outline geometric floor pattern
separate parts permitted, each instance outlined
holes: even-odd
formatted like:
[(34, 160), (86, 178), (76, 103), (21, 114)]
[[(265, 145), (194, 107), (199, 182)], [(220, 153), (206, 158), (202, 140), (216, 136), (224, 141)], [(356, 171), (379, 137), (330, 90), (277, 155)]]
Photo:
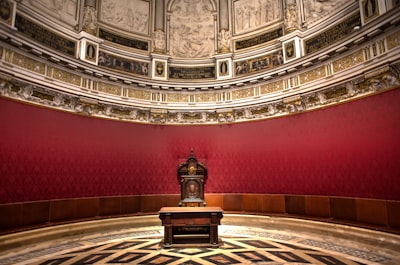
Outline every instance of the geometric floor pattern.
[(338, 255), (328, 254), (321, 251), (310, 248), (284, 243), (280, 243), (265, 239), (244, 238), (232, 237), (233, 238), (223, 237), (223, 244), (219, 249), (207, 248), (180, 248), (162, 249), (160, 246), (160, 238), (135, 239), (119, 242), (83, 247), (78, 250), (67, 252), (50, 258), (46, 257), (29, 264), (48, 265), (68, 265), (105, 264), (152, 264), (157, 265), (190, 264), (194, 265), (201, 264), (215, 264), (219, 265), (228, 264), (317, 264), (340, 265), (350, 264), (354, 265), (359, 264), (367, 264)]
[(180, 248), (164, 250), (160, 250), (160, 239), (139, 239), (112, 243), (91, 247), (83, 248), (78, 251), (72, 251), (50, 259), (46, 258), (34, 263), (42, 265), (63, 265), (69, 264), (73, 265), (94, 264), (152, 264), (156, 265), (179, 264), (245, 264), (314, 264), (345, 265), (343, 264), (365, 264), (341, 257), (325, 253), (308, 248), (300, 248), (296, 246), (285, 244), (281, 244), (268, 240), (241, 238), (224, 238), (224, 244), (220, 249), (200, 248)]
[(390, 258), (358, 249), (345, 247), (320, 240), (294, 237), (288, 234), (272, 233), (261, 230), (257, 230), (234, 226), (224, 228), (220, 234), (221, 244), (219, 248), (194, 247), (188, 248), (162, 248), (160, 243), (162, 239), (162, 228), (158, 227), (148, 230), (125, 233), (101, 235), (76, 241), (68, 242), (10, 257), (0, 260), (0, 265), (11, 264), (59, 265), (118, 264), (186, 265), (211, 264), (223, 265), (228, 264), (267, 264), (276, 265), (280, 264), (291, 265), (317, 264), (336, 265), (351, 265), (392, 264)]

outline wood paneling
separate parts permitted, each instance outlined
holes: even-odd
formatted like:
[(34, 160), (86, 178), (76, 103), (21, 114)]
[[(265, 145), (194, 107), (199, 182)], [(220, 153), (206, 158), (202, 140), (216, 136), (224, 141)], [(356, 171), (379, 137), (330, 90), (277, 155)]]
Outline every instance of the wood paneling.
[[(269, 214), (287, 214), (315, 218), (328, 218), (332, 221), (350, 221), (362, 224), (390, 228), (400, 228), (400, 202), (371, 199), (340, 197), (269, 194), (205, 194), (206, 205), (220, 207), (227, 213), (234, 212)], [(42, 226), (49, 222), (61, 222), (94, 218), (133, 214), (153, 214), (158, 212), (161, 208), (166, 206), (173, 207), (179, 204), (180, 197), (177, 193), (170, 195), (152, 195), (118, 196), (68, 199), (8, 204), (0, 205), (0, 230), (4, 231), (26, 227)]]
[(100, 215), (103, 216), (116, 215), (121, 214), (121, 197), (102, 197), (104, 198), (100, 198)]
[(305, 214), (309, 216), (324, 217), (330, 217), (330, 202), (329, 197), (325, 196), (305, 196)]
[(22, 225), (22, 208), (23, 204), (21, 203), (17, 203), (13, 204), (8, 204), (0, 205), (0, 217), (1, 215), (0, 222), (0, 229), (8, 229), (13, 227), (17, 227)]
[(243, 197), (243, 211), (248, 212), (262, 212), (262, 207), (263, 199), (261, 195), (259, 194), (244, 194)]
[(272, 195), (266, 194), (268, 195), (262, 195), (263, 205), (262, 212), (269, 213), (280, 213), (282, 214), (286, 212), (285, 203), (285, 196), (283, 195)]
[(399, 228), (400, 226), (400, 202), (398, 201), (387, 201), (386, 203), (387, 207), (388, 219), (388, 225), (395, 228)]
[(142, 196), (141, 203), (141, 212), (146, 213), (155, 213), (159, 211), (163, 206), (163, 202), (164, 196), (160, 195), (144, 195), (146, 196)]
[(388, 221), (387, 214), (386, 205), (385, 201), (366, 199), (356, 199), (356, 205), (357, 221), (380, 225), (388, 225)]
[(31, 225), (44, 223), (48, 222), (49, 218), (50, 206), (50, 201), (37, 201), (39, 202), (34, 202), (24, 203), (22, 209), (22, 225)]
[(295, 214), (304, 215), (305, 213), (305, 197), (300, 195), (286, 195), (285, 198), (286, 212), (290, 214)]
[(178, 195), (164, 195), (163, 198), (163, 207), (175, 207), (179, 205), (180, 200), (180, 196)]
[(78, 198), (80, 199), (76, 199), (76, 215), (77, 219), (86, 218), (96, 217), (99, 216), (100, 212), (100, 198)]
[(223, 209), (226, 211), (242, 211), (243, 207), (242, 208), (243, 198), (242, 194), (224, 194), (223, 197), (223, 205), (222, 209)]
[(121, 197), (121, 213), (124, 214), (130, 214), (134, 213), (141, 212), (141, 196), (125, 196)]
[(207, 206), (214, 207), (223, 207), (223, 196), (225, 195), (219, 194), (205, 194), (205, 199)]
[(76, 200), (74, 199), (67, 199), (63, 200), (56, 200), (50, 201), (50, 211), (49, 220), (50, 222), (54, 222), (66, 220), (75, 219), (76, 217), (75, 208), (76, 210)]
[(348, 198), (332, 197), (330, 199), (331, 217), (337, 219), (356, 221), (356, 206), (355, 199), (353, 198)]

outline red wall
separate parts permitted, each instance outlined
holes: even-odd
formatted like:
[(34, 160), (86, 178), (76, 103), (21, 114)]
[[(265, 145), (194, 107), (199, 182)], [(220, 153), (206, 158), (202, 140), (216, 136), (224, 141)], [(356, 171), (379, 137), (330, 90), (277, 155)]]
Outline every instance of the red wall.
[(97, 196), (154, 194), (178, 194), (180, 189), (175, 175), (178, 163), (187, 157), (191, 147), (199, 160), (205, 162), (209, 172), (205, 193), (241, 193), (296, 194), (342, 196), (400, 200), (400, 88), (391, 91), (349, 103), (307, 113), (263, 121), (229, 125), (191, 126), (167, 126), (145, 125), (86, 117), (28, 105), (0, 98), (0, 203)]

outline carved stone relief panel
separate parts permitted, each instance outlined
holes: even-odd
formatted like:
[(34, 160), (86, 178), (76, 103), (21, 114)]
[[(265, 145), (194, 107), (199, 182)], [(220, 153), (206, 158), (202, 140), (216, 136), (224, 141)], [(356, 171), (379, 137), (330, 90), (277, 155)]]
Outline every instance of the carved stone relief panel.
[(15, 8), (16, 4), (15, 2), (8, 0), (3, 0), (5, 1), (0, 1), (0, 23), (3, 23), (9, 26), (13, 27), (14, 25)]
[(100, 21), (132, 33), (136, 33), (148, 35), (149, 33), (150, 2), (142, 0), (101, 0), (100, 7)]
[(303, 20), (305, 24), (309, 25), (313, 24), (318, 21), (323, 19), (329, 15), (338, 11), (347, 5), (355, 1), (343, 0), (327, 0), (323, 1), (307, 0), (302, 0), (303, 2), (304, 15)]
[(204, 58), (211, 57), (216, 49), (215, 44), (215, 28), (214, 15), (216, 11), (215, 6), (211, 0), (175, 0), (170, 8), (169, 23), (169, 54), (174, 57), (187, 58)]
[(239, 0), (234, 2), (234, 22), (235, 33), (237, 34), (255, 29), (259, 27), (265, 26), (271, 22), (278, 20), (282, 18), (282, 1), (272, 0)]
[(78, 21), (78, 6), (80, 6), (80, 0), (29, 0), (23, 3), (28, 5), (34, 9), (43, 12), (56, 19), (68, 24), (72, 26), (76, 25)]
[(369, 23), (380, 15), (386, 12), (387, 8), (391, 6), (390, 4), (392, 4), (396, 5), (396, 2), (390, 3), (384, 1), (372, 0), (360, 0), (360, 11), (362, 15), (362, 18), (363, 24)]

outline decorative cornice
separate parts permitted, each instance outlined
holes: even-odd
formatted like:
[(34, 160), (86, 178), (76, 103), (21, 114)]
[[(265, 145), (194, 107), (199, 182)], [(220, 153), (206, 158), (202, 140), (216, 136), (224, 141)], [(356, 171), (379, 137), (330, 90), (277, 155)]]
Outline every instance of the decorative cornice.
[[(2, 96), (84, 115), (144, 123), (167, 124), (214, 124), (242, 122), (272, 118), (307, 111), (345, 102), (398, 87), (400, 52), (400, 31), (396, 17), (398, 8), (394, 8), (356, 31), (348, 33), (348, 29), (341, 29), (348, 19), (352, 24), (360, 17), (351, 4), (351, 15), (341, 17), (341, 21), (329, 28), (330, 32), (339, 30), (340, 41), (335, 40), (305, 56), (302, 43), (311, 38), (321, 41), (318, 34), (326, 33), (327, 29), (296, 30), (275, 41), (268, 46), (246, 49), (242, 52), (220, 53), (211, 58), (188, 61), (172, 58), (167, 54), (136, 52), (129, 49), (123, 49), (88, 34), (60, 34), (59, 44), (72, 41), (80, 47), (77, 58), (55, 51), (56, 47), (41, 45), (40, 41), (33, 41), (20, 30), (0, 24), (0, 91)], [(94, 54), (110, 56), (121, 64), (108, 66), (106, 61), (98, 62), (86, 48), (93, 48)], [(44, 28), (49, 37), (57, 38), (57, 32), (50, 28)], [(171, 70), (182, 79), (170, 78)], [(190, 79), (191, 75), (210, 79)], [(288, 56), (288, 48), (296, 51)], [(238, 72), (238, 65), (247, 67)], [(158, 73), (149, 73), (159, 66)], [(35, 27), (48, 27), (42, 23)], [(59, 26), (60, 32), (67, 30)], [(224, 74), (219, 70), (224, 66)], [(258, 30), (255, 35), (264, 33)], [(195, 73), (199, 68), (203, 72)]]
[(390, 89), (399, 88), (400, 63), (393, 65), (388, 65), (361, 75), (355, 76), (339, 84), (304, 93), (267, 102), (262, 104), (233, 108), (224, 108), (209, 110), (189, 110), (153, 108), (139, 108), (76, 95), (47, 87), (30, 83), (15, 76), (0, 74), (0, 93), (3, 97), (82, 115), (140, 123), (175, 125), (202, 124), (218, 124), (253, 121), (279, 117), (327, 107), (383, 92)]

